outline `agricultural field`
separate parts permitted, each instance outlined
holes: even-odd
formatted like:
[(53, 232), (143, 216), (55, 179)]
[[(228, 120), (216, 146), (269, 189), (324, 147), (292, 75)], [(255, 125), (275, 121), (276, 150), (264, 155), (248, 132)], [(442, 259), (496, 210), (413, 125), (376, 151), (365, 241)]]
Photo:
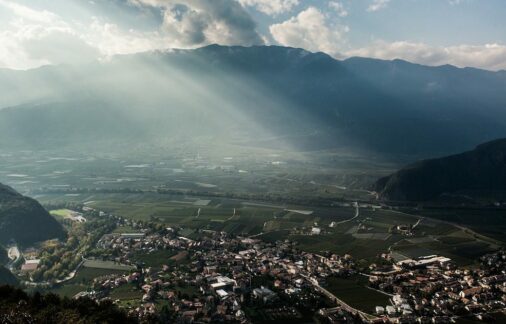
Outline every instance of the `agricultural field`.
[(368, 278), (358, 275), (350, 278), (342, 278), (334, 277), (328, 278), (325, 288), (329, 291), (352, 307), (356, 308), (362, 311), (370, 314), (373, 313), (376, 306), (383, 306), (390, 305), (389, 296), (374, 290), (367, 288), (367, 284)]
[(108, 275), (117, 274), (122, 274), (126, 271), (118, 270), (97, 268), (81, 267), (80, 269), (74, 278), (64, 284), (51, 289), (50, 292), (63, 296), (71, 298), (81, 291), (86, 291), (95, 278), (97, 278)]
[(132, 284), (124, 284), (124, 285), (114, 288), (111, 292), (109, 296), (112, 300), (118, 300), (127, 301), (131, 300), (133, 301), (137, 301), (141, 299), (144, 292)]
[[(380, 254), (390, 251), (394, 252), (398, 260), (426, 255), (437, 254), (447, 256), (462, 265), (472, 264), (478, 257), (501, 246), (494, 239), (488, 240), (441, 220), (428, 217), (424, 214), (404, 212), (388, 209), (380, 209), (371, 205), (363, 205), (359, 207), (359, 215), (354, 205), (329, 207), (300, 206), (224, 198), (212, 198), (151, 193), (113, 193), (88, 195), (79, 197), (55, 195), (51, 200), (48, 195), (44, 198), (48, 204), (63, 198), (134, 220), (151, 221), (170, 226), (178, 226), (183, 228), (181, 235), (196, 240), (200, 234), (198, 230), (222, 231), (240, 236), (256, 236), (270, 242), (287, 239), (297, 242), (300, 249), (316, 253), (327, 251), (341, 255), (350, 254), (357, 259), (373, 260)], [(406, 236), (395, 230), (398, 225), (415, 226), (412, 235)], [(321, 235), (310, 235), (312, 226), (321, 229)], [(119, 228), (116, 232), (128, 232), (128, 228)]]
[(146, 267), (161, 268), (163, 265), (167, 265), (175, 261), (170, 259), (177, 255), (177, 251), (171, 250), (159, 250), (148, 253), (138, 253), (132, 258), (138, 262), (143, 263)]
[(63, 219), (72, 217), (72, 216), (74, 212), (68, 209), (59, 209), (57, 210), (52, 210), (51, 209), (50, 214), (56, 217), (62, 218)]
[(129, 265), (126, 265), (118, 263), (112, 261), (92, 260), (86, 260), (83, 265), (83, 268), (88, 269), (93, 269), (119, 271), (129, 271), (133, 269), (134, 269), (134, 267)]
[(419, 211), (420, 214), (428, 217), (459, 224), (465, 226), (478, 233), (499, 241), (506, 242), (506, 235), (504, 234), (506, 231), (506, 214), (503, 210), (491, 208), (484, 209), (462, 208), (445, 208), (432, 208)]

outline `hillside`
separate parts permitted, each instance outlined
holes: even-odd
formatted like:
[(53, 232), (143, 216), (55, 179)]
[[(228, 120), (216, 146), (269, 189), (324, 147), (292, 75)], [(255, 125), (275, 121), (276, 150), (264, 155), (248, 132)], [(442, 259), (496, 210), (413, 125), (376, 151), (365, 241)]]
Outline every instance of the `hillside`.
[(340, 61), (322, 53), (311, 53), (301, 49), (272, 46), (234, 47), (213, 45), (198, 49), (143, 53), (115, 57), (109, 61), (81, 66), (50, 66), (28, 71), (0, 70), (0, 107), (10, 107), (0, 111), (0, 143), (3, 147), (37, 149), (75, 147), (106, 151), (117, 150), (125, 145), (162, 145), (169, 148), (182, 145), (211, 146), (221, 144), (300, 150), (340, 149), (352, 151), (373, 152), (387, 155), (404, 154), (424, 157), (456, 153), (483, 142), (506, 136), (506, 77), (504, 73), (472, 69), (462, 69), (451, 66), (429, 67), (398, 60), (390, 61), (356, 58)]
[(0, 265), (6, 264), (8, 261), (7, 251), (5, 249), (1, 244), (0, 247)]
[(443, 194), (464, 193), (468, 194), (485, 192), (489, 195), (502, 194), (506, 191), (506, 139), (500, 139), (480, 145), (473, 150), (464, 153), (441, 158), (422, 161), (406, 167), (395, 173), (378, 181), (374, 187), (382, 199), (397, 201), (424, 201), (437, 199)]
[(87, 298), (74, 299), (60, 298), (58, 295), (52, 294), (43, 295), (39, 293), (28, 295), (24, 291), (8, 286), (0, 286), (0, 323), (127, 323), (139, 323), (137, 319), (129, 316), (110, 301), (104, 301), (99, 303)]
[(23, 196), (10, 187), (0, 184), (0, 243), (5, 244), (14, 239), (18, 244), (25, 245), (30, 245), (37, 242), (55, 238), (62, 238), (66, 235), (61, 225), (53, 218), (49, 214), (38, 202), (33, 199)]
[(14, 286), (18, 284), (18, 280), (17, 279), (9, 270), (4, 267), (0, 265), (0, 286), (3, 285), (14, 285)]

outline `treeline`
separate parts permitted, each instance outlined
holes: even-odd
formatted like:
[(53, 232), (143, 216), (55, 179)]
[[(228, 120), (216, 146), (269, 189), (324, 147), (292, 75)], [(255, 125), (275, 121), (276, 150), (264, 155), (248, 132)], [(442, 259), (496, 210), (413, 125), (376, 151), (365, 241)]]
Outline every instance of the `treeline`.
[(37, 292), (32, 295), (30, 295), (19, 289), (9, 286), (0, 286), (0, 323), (60, 323), (64, 324), (71, 323), (137, 323), (137, 320), (120, 309), (110, 301), (106, 301), (98, 303), (88, 298), (72, 299), (62, 298), (54, 294), (43, 295)]

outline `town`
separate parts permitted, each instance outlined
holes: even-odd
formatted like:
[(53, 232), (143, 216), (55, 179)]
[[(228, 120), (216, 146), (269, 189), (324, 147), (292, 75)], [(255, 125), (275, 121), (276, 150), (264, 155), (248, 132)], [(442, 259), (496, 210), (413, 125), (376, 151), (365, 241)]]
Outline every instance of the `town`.
[[(18, 273), (26, 279), (25, 285), (42, 287), (63, 286), (83, 269), (104, 267), (115, 270), (95, 277), (72, 297), (77, 298), (88, 297), (98, 301), (111, 300), (141, 321), (157, 318), (179, 323), (292, 321), (296, 322), (315, 321), (331, 323), (349, 322), (380, 323), (450, 323), (464, 317), (479, 320), (490, 320), (504, 309), (506, 300), (506, 253), (502, 251), (484, 255), (477, 268), (460, 268), (450, 258), (434, 255), (396, 261), (387, 250), (377, 258), (381, 261), (365, 268), (359, 266), (351, 254), (339, 255), (328, 252), (320, 254), (301, 251), (297, 243), (286, 239), (268, 243), (258, 238), (229, 234), (225, 232), (202, 229), (190, 235), (183, 227), (164, 227), (156, 223), (133, 221), (85, 206), (78, 206), (65, 221), (76, 229), (85, 226), (96, 229), (85, 242), (88, 246), (76, 242), (64, 245), (81, 252), (67, 264), (70, 268), (56, 275), (52, 281), (43, 281), (49, 277), (41, 268), (53, 270), (44, 259), (36, 259), (37, 253), (46, 255), (40, 251), (25, 255), (25, 260)], [(365, 278), (365, 288), (385, 296), (386, 303), (379, 304), (369, 311), (355, 308), (346, 302), (346, 296), (337, 296), (327, 284), (333, 277), (351, 281), (356, 275)]]

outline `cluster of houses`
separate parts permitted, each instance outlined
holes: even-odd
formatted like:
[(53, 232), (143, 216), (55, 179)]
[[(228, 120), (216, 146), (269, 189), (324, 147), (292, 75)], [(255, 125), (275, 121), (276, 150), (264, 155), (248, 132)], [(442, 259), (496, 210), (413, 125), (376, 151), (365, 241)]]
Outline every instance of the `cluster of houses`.
[[(92, 291), (80, 294), (76, 297), (88, 296), (98, 299), (114, 297), (114, 290), (126, 285), (139, 292), (139, 300), (131, 305), (130, 311), (141, 318), (160, 312), (160, 304), (168, 305), (173, 320), (188, 322), (197, 321), (202, 322), (223, 321), (248, 322), (252, 320), (247, 314), (247, 309), (260, 309), (263, 317), (288, 321), (302, 317), (301, 312), (311, 311), (315, 315), (328, 301), (317, 288), (325, 283), (327, 277), (335, 275), (346, 275), (353, 272), (355, 267), (353, 259), (348, 255), (341, 257), (336, 255), (322, 256), (297, 250), (293, 243), (287, 242), (277, 244), (264, 242), (258, 239), (235, 237), (219, 232), (203, 231), (197, 241), (181, 236), (177, 229), (170, 228), (156, 231), (141, 228), (138, 233), (114, 234), (106, 235), (99, 241), (98, 246), (115, 252), (115, 261), (137, 265), (137, 270), (127, 274), (97, 278)], [(177, 260), (177, 257), (167, 258), (166, 263), (159, 267), (153, 267), (137, 263), (134, 257), (140, 252), (147, 254), (161, 250), (173, 250), (176, 257), (186, 253), (184, 260)], [(343, 310), (339, 314), (350, 317), (349, 313)]]
[[(98, 247), (106, 249), (117, 262), (135, 265), (137, 270), (127, 274), (97, 278), (92, 291), (81, 293), (78, 297), (85, 295), (98, 299), (111, 298), (115, 290), (127, 284), (139, 293), (138, 300), (128, 305), (130, 312), (140, 318), (160, 313), (162, 305), (169, 310), (171, 320), (179, 322), (212, 322), (217, 321), (247, 323), (257, 321), (250, 315), (261, 312), (264, 320), (294, 321), (301, 318), (301, 313), (313, 313), (324, 322), (432, 323), (452, 322), (461, 317), (484, 319), (490, 314), (506, 309), (506, 253), (500, 252), (483, 256), (480, 269), (460, 269), (448, 258), (436, 255), (400, 261), (391, 265), (378, 267), (372, 264), (369, 272), (361, 274), (368, 276), (370, 287), (391, 296), (389, 305), (378, 305), (369, 317), (347, 305), (340, 305), (338, 299), (323, 288), (329, 276), (347, 276), (358, 272), (353, 259), (350, 255), (339, 256), (330, 254), (322, 255), (300, 251), (294, 243), (288, 241), (273, 243), (268, 243), (258, 239), (235, 237), (222, 232), (204, 230), (189, 238), (182, 235), (185, 231), (175, 228), (155, 229), (136, 225), (137, 233), (107, 234), (98, 242)], [(174, 256), (166, 259), (162, 266), (155, 266), (139, 263), (135, 256), (155, 253), (161, 250), (173, 251)]]
[(474, 319), (484, 319), (490, 314), (503, 311), (506, 307), (506, 252), (498, 252), (484, 256), (481, 260), (481, 266), (477, 269), (459, 269), (447, 258), (439, 256), (429, 256), (416, 259), (400, 261), (391, 270), (372, 271), (369, 280), (371, 287), (392, 294), (391, 305), (376, 307), (376, 312), (383, 320), (387, 318), (389, 322), (400, 323), (421, 323), (452, 322), (461, 317), (470, 317)]

